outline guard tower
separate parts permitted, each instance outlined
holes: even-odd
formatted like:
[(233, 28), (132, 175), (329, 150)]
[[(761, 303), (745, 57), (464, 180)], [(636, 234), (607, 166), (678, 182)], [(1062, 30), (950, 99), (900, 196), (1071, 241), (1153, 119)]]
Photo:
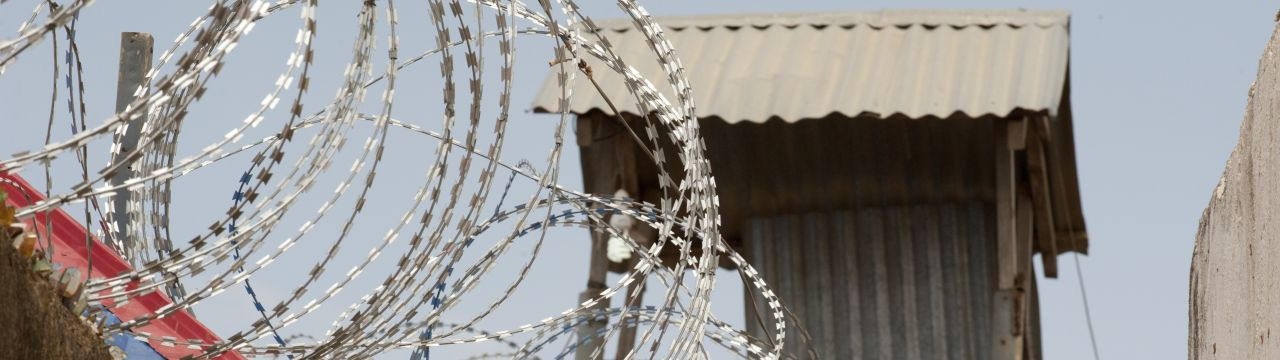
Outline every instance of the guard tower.
[[(807, 329), (819, 358), (1028, 359), (1040, 358), (1038, 301), (1032, 255), (1041, 252), (1045, 277), (1057, 277), (1056, 255), (1070, 251), (1086, 253), (1088, 245), (1077, 181), (1069, 87), (1069, 14), (1062, 12), (1014, 11), (884, 11), (873, 12), (656, 18), (687, 68), (719, 193), (724, 236), (758, 268)], [(577, 115), (577, 134), (586, 191), (611, 195), (620, 189), (645, 202), (660, 199), (655, 168), (643, 156), (591, 83), (579, 81), (569, 111)], [(642, 35), (628, 22), (601, 22), (596, 30), (610, 40), (616, 52), (648, 78), (664, 78)], [(633, 110), (624, 81), (605, 72), (597, 80), (630, 122), (647, 121)], [(559, 91), (552, 73), (533, 105), (536, 112), (557, 112)], [(750, 330), (763, 338), (774, 328), (747, 317)], [(790, 350), (801, 358), (809, 357), (793, 342)], [(627, 264), (613, 263), (609, 268), (619, 271)]]

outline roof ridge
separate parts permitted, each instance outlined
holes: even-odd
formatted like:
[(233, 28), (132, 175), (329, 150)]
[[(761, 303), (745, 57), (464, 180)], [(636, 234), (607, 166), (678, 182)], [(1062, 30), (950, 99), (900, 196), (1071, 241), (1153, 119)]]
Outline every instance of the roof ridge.
[[(1058, 26), (1065, 27), (1069, 25), (1070, 14), (1066, 11), (1013, 9), (997, 10), (915, 10), (893, 9), (891, 10), (809, 13), (769, 13), (654, 17), (654, 21), (670, 31), (682, 31), (689, 28), (704, 30), (723, 27), (734, 30), (749, 26), (758, 29), (766, 29), (773, 26), (783, 26), (789, 28), (806, 25), (820, 28), (835, 25), (846, 29), (862, 25), (878, 29), (889, 27), (907, 28), (918, 25), (929, 27), (947, 26), (958, 29), (972, 26), (991, 27), (999, 25), (1017, 27), (1032, 25), (1044, 28)], [(598, 28), (619, 32), (624, 32), (634, 27), (629, 18), (594, 21)]]

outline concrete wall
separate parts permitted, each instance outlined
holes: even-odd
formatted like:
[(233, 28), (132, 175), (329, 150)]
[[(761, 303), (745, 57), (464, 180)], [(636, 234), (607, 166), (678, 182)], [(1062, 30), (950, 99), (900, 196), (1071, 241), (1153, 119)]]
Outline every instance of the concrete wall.
[(94, 334), (82, 321), (63, 305), (46, 279), (36, 275), (31, 269), (27, 260), (21, 259), (7, 241), (0, 241), (0, 313), (0, 347), (0, 359), (110, 359), (105, 342)]
[(1191, 266), (1190, 299), (1189, 359), (1280, 359), (1280, 227), (1280, 53), (1280, 32), (1275, 32), (1259, 64), (1258, 76), (1251, 90), (1238, 144), (1231, 155), (1222, 176), (1201, 219)]

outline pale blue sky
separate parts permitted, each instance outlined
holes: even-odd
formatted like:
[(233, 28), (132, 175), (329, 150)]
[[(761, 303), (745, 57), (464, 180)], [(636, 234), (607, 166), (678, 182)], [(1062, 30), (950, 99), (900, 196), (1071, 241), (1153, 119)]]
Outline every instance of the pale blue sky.
[[(889, 8), (1013, 8), (1062, 9), (1071, 11), (1071, 86), (1081, 189), (1092, 254), (1082, 258), (1101, 355), (1108, 359), (1169, 359), (1186, 357), (1188, 271), (1197, 222), (1235, 140), (1258, 58), (1273, 29), (1277, 3), (1258, 0), (1220, 2), (1110, 1), (690, 1), (652, 0), (642, 2), (654, 15), (867, 10)], [(114, 102), (115, 52), (119, 31), (146, 31), (156, 34), (158, 52), (206, 6), (199, 2), (100, 2), (84, 12), (79, 43), (85, 60), (91, 125), (105, 118)], [(281, 68), (292, 40), (297, 17), (289, 15), (262, 23), (213, 85), (205, 102), (194, 109), (189, 137), (213, 140), (255, 106)], [(43, 129), (48, 109), (48, 47), (30, 51), (0, 79), (0, 107), (5, 108), (5, 134), (25, 134), (0, 145), (0, 155), (40, 147)], [(1062, 258), (1060, 279), (1040, 281), (1045, 356), (1051, 360), (1085, 359), (1091, 356), (1074, 268), (1069, 256)], [(507, 161), (529, 158), (541, 167), (554, 119), (523, 113), (543, 76), (547, 43), (536, 40), (519, 53), (512, 130), (529, 136), (514, 141)], [(331, 95), (350, 45), (355, 12), (348, 5), (329, 1), (322, 6), (316, 89), (311, 105)], [(201, 228), (226, 206), (243, 161), (200, 173), (179, 183), (177, 200), (189, 204), (174, 210), (191, 219), (175, 222)], [(490, 324), (497, 328), (540, 319), (571, 306), (584, 281), (551, 277), (529, 280), (534, 292), (516, 303), (510, 323)], [(554, 274), (580, 274), (585, 265), (585, 232), (561, 231), (541, 270)], [(251, 307), (233, 290), (196, 310), (215, 329), (237, 329), (252, 321)], [(417, 110), (432, 113), (439, 96), (438, 83), (404, 85), (396, 115), (411, 120)], [(406, 30), (401, 52), (415, 54), (433, 42), (428, 32), (412, 38), (414, 29), (426, 29), (423, 5), (400, 1)], [(12, 1), (0, 7), (0, 27), (9, 39), (29, 8), (29, 1)], [(733, 285), (717, 296), (717, 310), (727, 318), (741, 322), (740, 289)], [(404, 151), (389, 156), (412, 162), (414, 153), (431, 149), (420, 137), (398, 135), (391, 140)], [(562, 184), (580, 189), (577, 149), (570, 147), (562, 160)], [(431, 80), (437, 77), (433, 59), (403, 74)], [(601, 3), (588, 6), (589, 13), (607, 19), (621, 15), (613, 6)], [(292, 285), (284, 264), (279, 272), (266, 275), (260, 288), (275, 278)], [(404, 210), (371, 210), (373, 218), (395, 218)], [(264, 297), (277, 299), (289, 289), (260, 289)], [(377, 239), (385, 229), (381, 223), (367, 228)], [(280, 260), (306, 268), (312, 259)], [(192, 231), (175, 230), (175, 238), (189, 238)], [(158, 16), (138, 16), (136, 11), (145, 9)], [(106, 160), (99, 154), (90, 165), (101, 165)], [(313, 325), (325, 330), (329, 322), (317, 320)], [(38, 171), (23, 174), (36, 181)], [(415, 123), (436, 125), (436, 120)]]

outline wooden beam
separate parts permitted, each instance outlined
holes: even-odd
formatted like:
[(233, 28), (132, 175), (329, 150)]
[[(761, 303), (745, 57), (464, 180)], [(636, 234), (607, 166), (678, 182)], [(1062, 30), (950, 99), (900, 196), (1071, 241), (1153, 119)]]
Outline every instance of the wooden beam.
[(1014, 334), (1018, 310), (1016, 305), (1020, 297), (1015, 290), (1009, 289), (995, 290), (993, 309), (993, 319), (992, 328), (994, 332), (992, 337), (993, 341), (991, 359), (1002, 360), (1021, 360), (1023, 352), (1024, 336), (1020, 334)]
[[(577, 117), (577, 139), (582, 152), (584, 187), (588, 193), (613, 195), (620, 189), (625, 190), (630, 198), (640, 199), (645, 196), (639, 188), (637, 172), (637, 157), (641, 155), (639, 146), (622, 121), (636, 120), (630, 117), (621, 121), (617, 117), (601, 115)], [(610, 262), (607, 257), (608, 233), (592, 231), (591, 236), (591, 250), (589, 256), (589, 277), (585, 291), (580, 294), (579, 301), (585, 301), (596, 296), (606, 288), (604, 283), (610, 270), (622, 272), (628, 269), (638, 255), (634, 253), (631, 260), (618, 263)], [(578, 326), (579, 340), (588, 337), (593, 339), (579, 343), (575, 355), (575, 360), (604, 359), (606, 339), (598, 335), (608, 326), (608, 318), (593, 318)], [(636, 224), (628, 235), (644, 246), (656, 240), (656, 231), (643, 224)], [(622, 326), (620, 335), (618, 351), (623, 354), (634, 346), (636, 327)], [(642, 277), (629, 287), (628, 294), (641, 295), (644, 290)], [(602, 311), (611, 306), (607, 299), (592, 306), (592, 311)]]
[[(608, 299), (595, 304), (589, 308), (591, 312), (588, 318), (577, 327), (578, 339), (590, 339), (578, 342), (575, 354), (575, 360), (593, 360), (603, 358), (604, 337), (596, 335), (605, 329), (609, 322), (602, 312), (610, 306)], [(579, 295), (579, 303), (584, 302), (597, 296), (606, 289), (605, 282), (608, 269), (608, 261), (606, 256), (608, 234), (598, 231), (591, 231), (591, 246), (589, 256), (589, 271), (586, 289)], [(597, 353), (593, 358), (592, 353)]]
[[(583, 174), (584, 188), (588, 193), (612, 195), (618, 188), (622, 170), (617, 160), (618, 128), (615, 121), (611, 118), (596, 116), (578, 116), (578, 141), (581, 145), (581, 159)], [(579, 295), (578, 302), (583, 302), (595, 297), (605, 290), (609, 263), (606, 256), (608, 235), (598, 231), (591, 231), (590, 236), (590, 251), (588, 257), (588, 279), (585, 290)], [(595, 335), (607, 327), (607, 318), (593, 318), (586, 319), (577, 326), (578, 339), (591, 338), (593, 339), (579, 343), (575, 353), (575, 360), (586, 360), (602, 358), (604, 341)], [(607, 300), (590, 307), (592, 311), (602, 311), (610, 306)], [(600, 348), (599, 355), (593, 358), (591, 354)]]
[(1087, 246), (1080, 246), (1089, 240), (1085, 232), (1071, 231), (1057, 231), (1055, 237), (1059, 244), (1066, 244), (1065, 248), (1061, 249), (1061, 251), (1076, 251), (1082, 254), (1087, 254)]
[(575, 134), (576, 143), (580, 147), (590, 147), (594, 141), (595, 135), (594, 129), (596, 122), (589, 118), (584, 118), (576, 115), (574, 119), (576, 129)]
[(1014, 334), (1025, 341), (1026, 329), (1028, 296), (1027, 292), (1030, 287), (1029, 280), (1034, 275), (1032, 271), (1031, 258), (1033, 251), (1033, 220), (1036, 209), (1032, 205), (1031, 194), (1028, 183), (1019, 183), (1018, 190), (1016, 215), (1017, 239), (1017, 268), (1014, 276), (1015, 288)]
[(1050, 117), (1046, 115), (1038, 115), (1033, 117), (1033, 129), (1030, 130), (1036, 132), (1041, 140), (1046, 143), (1047, 147), (1049, 144), (1049, 140), (1053, 138), (1052, 128), (1051, 124)]
[[(1017, 265), (1016, 228), (1016, 189), (1015, 154), (1007, 142), (1011, 139), (1006, 136), (996, 136), (997, 143), (995, 147), (996, 208), (996, 231), (998, 271), (997, 288), (1002, 289), (1013, 289)], [(995, 120), (996, 135), (1008, 133), (1009, 123), (1003, 120)]]
[(992, 349), (991, 358), (999, 360), (1019, 360), (1023, 351), (1020, 325), (1017, 321), (1019, 312), (1018, 305), (1020, 297), (1017, 288), (1020, 257), (1018, 243), (1017, 208), (1018, 204), (1015, 153), (1018, 129), (1014, 121), (999, 119), (994, 121), (994, 131), (996, 143), (994, 148), (996, 197), (996, 239), (997, 283), (993, 290), (992, 325)]
[(1023, 360), (1027, 353), (1029, 301), (1030, 260), (1032, 244), (1032, 227), (1033, 209), (1031, 205), (1030, 192), (1027, 185), (1017, 186), (1015, 205), (1015, 215), (1012, 220), (1016, 231), (1012, 246), (1012, 259), (1000, 258), (1001, 264), (1012, 263), (1014, 267), (1012, 274), (1000, 273), (1002, 280), (1011, 275), (1012, 288), (997, 288), (994, 294), (993, 321), (994, 341), (992, 352), (992, 359), (1011, 360)]
[(1031, 187), (1032, 205), (1035, 209), (1034, 216), (1036, 244), (1042, 256), (1043, 271), (1046, 278), (1057, 278), (1057, 256), (1058, 252), (1055, 226), (1053, 216), (1053, 209), (1048, 180), (1048, 164), (1045, 154), (1045, 149), (1048, 130), (1043, 122), (1037, 121), (1031, 134), (1026, 152), (1028, 173)]
[(1079, 195), (1069, 195), (1068, 175), (1064, 174), (1072, 165), (1064, 162), (1074, 152), (1069, 127), (1063, 129), (1051, 130), (1064, 120), (1060, 118), (1046, 118), (1042, 121), (1045, 131), (1042, 137), (1047, 145), (1044, 149), (1049, 182), (1056, 185), (1049, 189), (1052, 199), (1059, 199), (1053, 203), (1055, 218), (1055, 226), (1069, 229), (1065, 231), (1056, 231), (1055, 240), (1060, 252), (1072, 250), (1087, 254), (1087, 247), (1083, 232), (1078, 237), (1075, 233), (1075, 227), (1074, 212), (1070, 203), (1071, 199)]
[(1039, 360), (1043, 358), (1043, 339), (1042, 334), (1039, 330), (1041, 329), (1040, 305), (1038, 293), (1038, 279), (1034, 276), (1030, 276), (1028, 281), (1029, 285), (1027, 299), (1028, 297), (1028, 309), (1026, 350), (1023, 357), (1028, 360)]
[[(1026, 147), (1028, 132), (1028, 124), (1024, 119), (1018, 118), (1020, 119), (1007, 120), (1007, 147), (1011, 150), (1022, 150)], [(1002, 120), (997, 120), (998, 122)]]
[[(616, 359), (625, 359), (635, 345), (638, 327), (638, 321), (628, 325), (628, 318), (619, 318), (623, 322), (619, 335)], [(638, 221), (628, 235), (642, 247), (648, 247), (657, 241), (657, 233), (655, 229)], [(626, 308), (637, 307), (643, 303), (643, 296), (645, 289), (645, 276), (640, 276), (628, 286), (627, 299), (634, 299), (634, 301), (624, 301), (622, 306)], [(633, 270), (641, 255), (634, 253), (627, 263), (629, 268)], [(629, 317), (635, 316), (638, 312), (628, 311)], [(637, 252), (647, 251), (642, 249)], [(639, 320), (638, 316), (633, 319)]]

